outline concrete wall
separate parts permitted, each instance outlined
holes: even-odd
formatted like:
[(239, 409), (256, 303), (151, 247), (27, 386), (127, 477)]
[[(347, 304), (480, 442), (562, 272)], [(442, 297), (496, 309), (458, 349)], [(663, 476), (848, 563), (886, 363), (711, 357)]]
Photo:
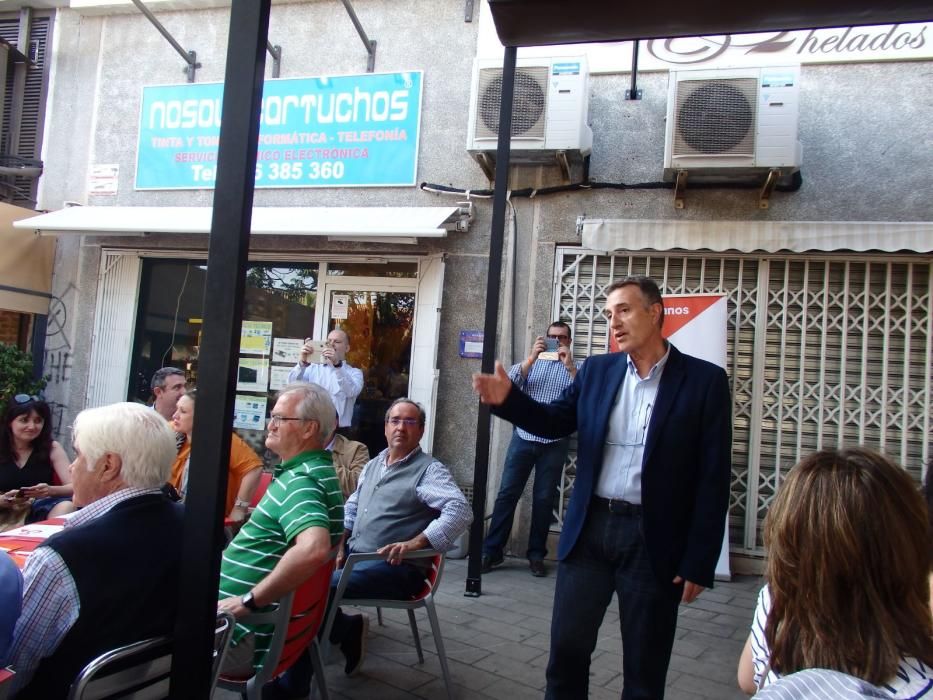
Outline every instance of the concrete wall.
[[(508, 309), (513, 289), (504, 287), (499, 354), (505, 362), (520, 359), (551, 319), (555, 244), (577, 244), (576, 217), (689, 220), (933, 220), (933, 171), (927, 162), (933, 146), (929, 116), (933, 111), (933, 62), (895, 62), (802, 67), (799, 134), (803, 145), (803, 187), (796, 193), (774, 193), (770, 209), (759, 210), (755, 190), (688, 190), (686, 209), (675, 210), (670, 190), (592, 191), (516, 200), (514, 327)], [(140, 14), (92, 17), (61, 10), (56, 23), (57, 52), (49, 112), (40, 206), (56, 210), (67, 200), (100, 205), (210, 205), (211, 191), (133, 192), (139, 103), (142, 85), (184, 82), (183, 62)], [(425, 70), (418, 180), (476, 190), (490, 186), (465, 150), (470, 80), (478, 23), (464, 23), (462, 0), (358, 0), (353, 4), (370, 37), (378, 41), (376, 71)], [(482, 328), (492, 200), (477, 200), (477, 217), (470, 231), (419, 245), (419, 251), (447, 253), (439, 354), (440, 379), (435, 451), (464, 483), (471, 483), (476, 414), (468, 377), (480, 363), (457, 356), (459, 330)], [(644, 100), (625, 101), (629, 75), (592, 76), (589, 117), (595, 134), (590, 173), (593, 180), (635, 182), (661, 179), (668, 75), (650, 72), (639, 77)], [(341, 4), (324, 0), (273, 6), (269, 39), (284, 48), (282, 77), (365, 72), (366, 54)], [(64, 425), (84, 404), (101, 240), (65, 238), (57, 253), (55, 289), (67, 310), (61, 347), (70, 353), (68, 379), (49, 387), (52, 398), (68, 406)], [(453, 205), (457, 199), (430, 194), (415, 188), (258, 190), (254, 201), (261, 206)], [(219, 81), (223, 76), (229, 11), (222, 8), (159, 13), (160, 19), (184, 47), (198, 51), (198, 82)], [(316, 239), (262, 237), (254, 242), (255, 251), (317, 253), (358, 250), (411, 253), (411, 247), (327, 243)], [(93, 163), (120, 163), (119, 194), (115, 197), (87, 197), (86, 170)], [(560, 184), (556, 167), (514, 169), (511, 188)], [(204, 238), (151, 236), (145, 246), (204, 250)], [(509, 428), (496, 431), (490, 479), (490, 510)], [(138, 239), (106, 239), (107, 246), (139, 245)], [(508, 254), (503, 264), (506, 282), (513, 282)]]

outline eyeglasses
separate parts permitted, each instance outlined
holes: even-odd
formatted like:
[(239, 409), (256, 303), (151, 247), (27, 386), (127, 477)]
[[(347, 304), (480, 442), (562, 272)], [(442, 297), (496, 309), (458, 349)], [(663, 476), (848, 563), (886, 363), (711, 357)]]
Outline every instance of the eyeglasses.
[(569, 340), (570, 336), (567, 334), (549, 334), (548, 333), (547, 338), (551, 339), (564, 340)]
[(24, 405), (32, 402), (36, 402), (40, 400), (37, 396), (33, 395), (23, 394), (18, 394), (13, 397), (13, 401), (18, 405)]
[(278, 427), (282, 421), (305, 421), (310, 420), (297, 417), (289, 417), (277, 415), (271, 415), (267, 422), (270, 427)]
[(385, 421), (395, 427), (403, 425), (406, 427), (414, 427), (420, 424), (420, 421), (417, 419), (409, 418), (391, 417)]

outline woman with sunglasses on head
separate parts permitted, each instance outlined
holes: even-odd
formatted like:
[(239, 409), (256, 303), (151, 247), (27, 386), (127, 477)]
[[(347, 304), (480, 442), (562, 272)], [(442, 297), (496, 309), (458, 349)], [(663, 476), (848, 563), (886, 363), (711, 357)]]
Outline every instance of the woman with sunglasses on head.
[(931, 560), (927, 510), (923, 497), (906, 470), (881, 454), (861, 447), (817, 452), (805, 458), (789, 471), (764, 520), (764, 540), (767, 553), (766, 586), (762, 589), (738, 672), (739, 686), (750, 694), (793, 673), (808, 669), (826, 669), (843, 673), (883, 688), (890, 697), (933, 700), (933, 618), (929, 605), (928, 577)]
[(71, 478), (68, 457), (61, 445), (52, 438), (51, 412), (47, 403), (35, 396), (17, 394), (8, 401), (0, 427), (0, 509), (5, 510), (30, 507), (26, 519), (27, 523), (64, 515), (73, 511)]
[[(236, 434), (232, 432), (225, 511), (227, 518), (235, 522), (241, 522), (246, 519), (249, 504), (261, 478), (262, 460), (250, 446)], [(188, 478), (195, 405), (197, 390), (193, 389), (185, 393), (178, 401), (172, 420), (172, 426), (175, 431), (186, 436), (185, 442), (180, 449), (173, 466), (169, 483), (175, 488), (183, 501), (187, 491)]]

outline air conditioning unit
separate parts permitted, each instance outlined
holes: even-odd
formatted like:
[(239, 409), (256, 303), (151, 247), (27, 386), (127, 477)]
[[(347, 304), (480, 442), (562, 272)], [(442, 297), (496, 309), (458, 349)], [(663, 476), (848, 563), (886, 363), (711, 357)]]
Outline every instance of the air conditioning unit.
[(782, 177), (800, 169), (802, 153), (798, 137), (799, 66), (770, 67), (670, 71), (665, 150), (664, 173), (666, 179), (674, 179), (676, 173), (687, 170), (691, 178), (695, 175), (719, 175), (730, 176), (777, 170)]
[[(564, 170), (565, 177), (569, 179), (569, 164), (590, 153), (592, 146), (592, 129), (587, 125), (588, 102), (588, 71), (585, 57), (519, 58), (516, 67), (510, 149), (510, 164), (559, 164)], [(499, 120), (503, 70), (500, 61), (477, 59), (474, 65), (470, 109), (467, 150), (477, 160), (489, 179), (493, 179)]]

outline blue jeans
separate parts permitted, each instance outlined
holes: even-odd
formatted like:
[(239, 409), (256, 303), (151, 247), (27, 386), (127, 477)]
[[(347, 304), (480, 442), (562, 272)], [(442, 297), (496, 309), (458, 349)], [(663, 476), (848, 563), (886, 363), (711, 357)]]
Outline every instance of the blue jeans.
[(483, 554), (495, 558), (500, 557), (511, 532), (515, 509), (531, 473), (535, 471), (530, 529), (527, 556), (528, 560), (543, 559), (547, 553), (547, 538), (553, 511), (553, 507), (564, 464), (567, 458), (569, 442), (566, 438), (547, 444), (523, 440), (515, 430), (507, 451), (500, 488), (495, 503), (491, 523), (484, 543)]
[(640, 516), (612, 514), (591, 505), (584, 528), (576, 545), (567, 558), (559, 563), (552, 618), (550, 655), (547, 671), (546, 700), (577, 700), (588, 697), (590, 659), (596, 645), (598, 632), (613, 593), (618, 597), (623, 655), (623, 700), (658, 700), (664, 697), (666, 676), (675, 634), (678, 608), (684, 586), (658, 580), (652, 569), (644, 542)]

